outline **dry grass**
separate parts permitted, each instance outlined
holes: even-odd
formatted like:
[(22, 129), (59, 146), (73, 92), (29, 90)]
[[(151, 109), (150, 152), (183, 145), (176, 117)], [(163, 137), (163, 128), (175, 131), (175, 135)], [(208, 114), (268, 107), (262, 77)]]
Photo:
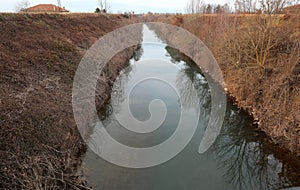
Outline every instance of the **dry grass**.
[(153, 15), (147, 20), (169, 23), (183, 27), (200, 38), (209, 48), (213, 53), (219, 64), (223, 72), (229, 93), (236, 98), (238, 105), (252, 115), (259, 125), (260, 129), (267, 133), (275, 142), (297, 154), (300, 155), (300, 134), (299, 130), (300, 122), (299, 98), (300, 94), (299, 84), (300, 66), (299, 53), (300, 48), (299, 43), (300, 35), (299, 31), (300, 27), (300, 16), (296, 14), (292, 15), (277, 15), (237, 14), (216, 14), (212, 15)]
[(72, 96), (72, 84), (74, 75), (81, 58), (87, 49), (101, 36), (121, 26), (130, 22), (130, 21), (118, 15), (68, 14), (0, 14), (0, 74), (0, 160), (0, 189), (88, 189), (77, 170), (81, 163), (80, 156), (85, 150), (85, 146), (76, 127), (73, 116), (71, 100)]

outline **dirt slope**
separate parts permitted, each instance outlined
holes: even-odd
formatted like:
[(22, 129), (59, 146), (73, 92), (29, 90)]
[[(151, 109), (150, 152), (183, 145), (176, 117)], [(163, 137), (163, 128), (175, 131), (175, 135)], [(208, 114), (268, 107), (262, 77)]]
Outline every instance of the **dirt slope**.
[[(43, 189), (50, 188), (58, 189), (65, 188), (69, 189), (84, 188), (84, 181), (80, 182), (76, 172), (77, 167), (80, 162), (77, 158), (85, 148), (81, 138), (77, 131), (73, 117), (71, 100), (72, 82), (77, 66), (85, 52), (99, 37), (131, 21), (119, 15), (83, 14), (0, 14), (0, 182), (0, 189)], [(117, 63), (125, 62), (131, 52), (120, 53)]]

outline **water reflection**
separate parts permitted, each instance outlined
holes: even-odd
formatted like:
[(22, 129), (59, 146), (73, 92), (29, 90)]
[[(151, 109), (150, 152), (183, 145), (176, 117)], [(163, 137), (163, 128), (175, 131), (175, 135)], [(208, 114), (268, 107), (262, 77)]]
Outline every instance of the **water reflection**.
[[(166, 49), (171, 57), (171, 61), (175, 64), (180, 66), (180, 69), (177, 75), (176, 84), (177, 88), (181, 95), (181, 101), (183, 102), (183, 106), (188, 107), (195, 107), (195, 109), (200, 107), (201, 112), (200, 116), (209, 116), (210, 110), (211, 101), (210, 88), (208, 83), (204, 76), (202, 75), (200, 70), (194, 65), (193, 65), (192, 61), (187, 59), (185, 60), (180, 56), (180, 52), (168, 46), (167, 45)], [(196, 96), (192, 91), (195, 87), (197, 90)]]
[(226, 173), (224, 173), (226, 180), (234, 185), (238, 189), (278, 189), (283, 187), (289, 183), (288, 178), (279, 175), (282, 171), (283, 164), (271, 154), (260, 140), (257, 133), (249, 127), (248, 129), (250, 123), (245, 115), (241, 114), (238, 110), (232, 107), (227, 112), (223, 130), (210, 152), (213, 154), (220, 167), (225, 168)]
[[(103, 115), (103, 122), (110, 132), (120, 141), (130, 145), (151, 146), (159, 143), (166, 139), (174, 132), (178, 118), (178, 102), (175, 96), (165, 96), (171, 92), (157, 84), (151, 88), (145, 86), (137, 89), (135, 97), (143, 105), (148, 105), (150, 99), (156, 96), (165, 97), (165, 101), (169, 104), (170, 111), (163, 128), (154, 133), (143, 136), (131, 134), (120, 127), (112, 113), (121, 111), (121, 105), (127, 97), (126, 92), (127, 86), (136, 75), (142, 75), (148, 72), (155, 72), (159, 74), (171, 74), (175, 78), (174, 82), (180, 95), (182, 104), (185, 108), (200, 108), (198, 129), (190, 143), (182, 152), (173, 159), (166, 163), (156, 167), (138, 170), (123, 168), (110, 164), (97, 157), (93, 152), (89, 151), (85, 157), (85, 174), (90, 185), (97, 189), (120, 189), (145, 190), (156, 189), (160, 190), (205, 189), (278, 189), (298, 184), (299, 182), (289, 180), (285, 164), (277, 159), (261, 140), (257, 132), (249, 127), (251, 120), (237, 109), (232, 103), (228, 102), (227, 112), (221, 133), (212, 147), (203, 155), (198, 154), (197, 150), (209, 119), (211, 102), (210, 90), (208, 82), (194, 63), (179, 52), (166, 45), (150, 44), (142, 43), (130, 63), (130, 66), (123, 70), (119, 78), (115, 83), (115, 89), (112, 93), (115, 101), (110, 103), (108, 112)], [(155, 69), (157, 61), (145, 67), (137, 66), (138, 62), (158, 52), (159, 57), (177, 66), (177, 70)], [(137, 106), (132, 111), (138, 119), (144, 120), (148, 112)], [(144, 34), (151, 35), (147, 28)], [(153, 36), (148, 39), (156, 40)], [(196, 88), (197, 94), (193, 93)]]
[[(227, 182), (237, 189), (278, 189), (288, 187), (292, 185), (299, 185), (299, 182), (293, 181), (289, 181), (287, 174), (284, 170), (284, 164), (274, 157), (274, 156), (261, 140), (259, 133), (252, 128), (251, 118), (244, 113), (243, 113), (231, 103), (229, 103), (221, 133), (214, 144), (210, 149), (208, 154), (214, 158), (218, 164), (219, 167), (224, 171), (223, 175)], [(208, 83), (200, 73), (202, 73), (193, 65), (195, 65), (191, 60), (187, 59), (176, 50), (169, 47), (166, 47), (172, 59), (173, 64), (180, 64), (184, 59), (186, 63), (179, 74), (178, 81), (178, 88), (183, 97), (186, 97), (183, 100), (187, 106), (202, 106), (206, 109), (200, 113), (201, 117), (209, 115), (210, 99), (210, 92)], [(199, 97), (191, 97), (189, 94), (189, 89), (191, 85), (195, 85), (198, 92)]]
[(142, 56), (144, 51), (143, 52), (143, 48), (141, 44), (139, 44), (135, 50), (133, 57), (134, 62), (135, 61), (139, 61), (140, 60)]

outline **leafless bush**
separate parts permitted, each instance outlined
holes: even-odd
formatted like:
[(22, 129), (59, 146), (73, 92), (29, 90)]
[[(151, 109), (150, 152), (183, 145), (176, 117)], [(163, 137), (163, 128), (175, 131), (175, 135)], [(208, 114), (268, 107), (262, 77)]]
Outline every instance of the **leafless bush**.
[(236, 14), (234, 15), (204, 16), (193, 17), (189, 16), (184, 19), (182, 26), (198, 36), (209, 48), (213, 53), (219, 64), (222, 69), (229, 92), (235, 97), (240, 107), (248, 111), (258, 122), (260, 127), (277, 142), (293, 151), (300, 153), (298, 133), (300, 129), (299, 106), (300, 108), (299, 93), (300, 85), (298, 85), (300, 77), (299, 34), (299, 27), (296, 23), (300, 20), (298, 15), (258, 14), (246, 15)]
[(230, 34), (226, 40), (224, 46), (224, 54), (227, 59), (237, 68), (254, 69), (258, 70), (262, 77), (268, 67), (273, 68), (276, 64), (279, 59), (282, 59), (281, 54), (290, 54), (293, 50), (295, 42), (290, 38), (293, 34), (293, 27), (289, 27), (288, 25), (281, 16), (273, 15), (256, 15), (252, 17), (249, 17), (247, 22), (243, 26), (233, 27), (228, 28), (228, 33)]
[(21, 0), (20, 2), (16, 3), (15, 8), (16, 11), (19, 12), (26, 12), (26, 10), (29, 6), (30, 4), (28, 0)]

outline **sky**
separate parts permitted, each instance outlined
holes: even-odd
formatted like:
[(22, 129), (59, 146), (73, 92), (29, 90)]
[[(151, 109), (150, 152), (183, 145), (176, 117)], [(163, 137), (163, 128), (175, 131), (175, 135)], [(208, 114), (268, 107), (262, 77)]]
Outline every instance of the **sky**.
[[(130, 11), (135, 11), (135, 13), (145, 13), (149, 12), (158, 13), (184, 13), (184, 8), (189, 0), (107, 0), (111, 7), (111, 11), (114, 13)], [(93, 12), (98, 6), (98, 0), (61, 0), (61, 5), (72, 12)], [(0, 0), (0, 12), (14, 12), (15, 10), (16, 4), (23, 0)], [(28, 0), (31, 6), (39, 4), (57, 4), (57, 0)], [(223, 4), (229, 1), (227, 0), (211, 0), (206, 3), (218, 3)]]

